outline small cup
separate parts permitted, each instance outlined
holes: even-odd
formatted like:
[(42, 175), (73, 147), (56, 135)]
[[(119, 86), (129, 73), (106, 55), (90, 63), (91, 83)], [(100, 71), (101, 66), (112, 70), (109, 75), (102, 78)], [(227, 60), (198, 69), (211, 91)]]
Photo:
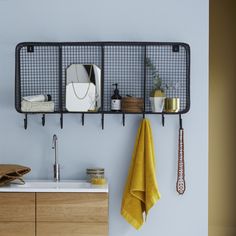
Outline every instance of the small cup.
[(179, 112), (180, 108), (180, 99), (176, 97), (177, 98), (166, 98), (165, 101), (165, 112)]

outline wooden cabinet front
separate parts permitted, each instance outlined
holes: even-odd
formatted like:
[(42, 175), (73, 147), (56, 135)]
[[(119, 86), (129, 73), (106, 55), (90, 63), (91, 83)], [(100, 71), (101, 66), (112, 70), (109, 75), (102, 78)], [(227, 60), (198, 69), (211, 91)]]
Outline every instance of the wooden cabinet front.
[(108, 193), (0, 193), (0, 236), (108, 236)]
[(0, 193), (0, 236), (35, 236), (35, 193)]
[(37, 216), (36, 214), (37, 224), (37, 236), (104, 236), (108, 235), (108, 193), (37, 193), (36, 202), (36, 208)]
[(39, 222), (37, 225), (37, 236), (107, 236), (108, 232), (107, 223), (91, 223), (71, 222), (73, 223), (65, 222)]

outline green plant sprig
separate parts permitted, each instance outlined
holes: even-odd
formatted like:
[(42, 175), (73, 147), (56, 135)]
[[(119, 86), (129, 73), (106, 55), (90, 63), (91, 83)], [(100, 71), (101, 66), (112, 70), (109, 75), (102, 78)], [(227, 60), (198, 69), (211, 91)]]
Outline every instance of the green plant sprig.
[(161, 90), (163, 93), (164, 91), (162, 87), (162, 80), (159, 75), (159, 73), (155, 65), (152, 63), (150, 58), (146, 58), (146, 65), (150, 70), (153, 80), (153, 84), (154, 90)]

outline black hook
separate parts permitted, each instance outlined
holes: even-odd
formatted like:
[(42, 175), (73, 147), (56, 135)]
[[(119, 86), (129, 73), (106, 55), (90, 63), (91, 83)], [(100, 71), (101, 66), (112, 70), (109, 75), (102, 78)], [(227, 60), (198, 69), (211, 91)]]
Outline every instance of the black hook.
[(84, 113), (82, 113), (82, 118), (81, 116), (82, 122), (82, 126), (84, 126)]
[(145, 113), (143, 113), (143, 119), (145, 119)]
[(101, 116), (102, 129), (104, 129), (104, 113), (102, 113)]
[(60, 120), (60, 124), (62, 130), (63, 128), (63, 114), (61, 113)]
[(179, 123), (180, 129), (183, 129), (183, 123), (181, 114), (179, 114)]
[(25, 115), (24, 121), (24, 125), (25, 131), (27, 128), (28, 122), (28, 118), (26, 113)]
[(42, 117), (42, 126), (45, 126), (45, 114), (43, 114)]
[(162, 115), (162, 125), (164, 128), (165, 124), (165, 118), (163, 113)]
[(125, 113), (123, 113), (122, 117), (122, 121), (124, 127), (125, 125)]

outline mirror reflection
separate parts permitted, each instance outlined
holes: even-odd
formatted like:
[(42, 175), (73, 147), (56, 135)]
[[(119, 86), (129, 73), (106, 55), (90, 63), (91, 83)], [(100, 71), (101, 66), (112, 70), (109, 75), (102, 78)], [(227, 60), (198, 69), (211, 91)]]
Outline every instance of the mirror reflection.
[(94, 112), (98, 111), (101, 107), (101, 69), (97, 65), (93, 64), (72, 64), (67, 68), (66, 73), (66, 109), (71, 112)]

